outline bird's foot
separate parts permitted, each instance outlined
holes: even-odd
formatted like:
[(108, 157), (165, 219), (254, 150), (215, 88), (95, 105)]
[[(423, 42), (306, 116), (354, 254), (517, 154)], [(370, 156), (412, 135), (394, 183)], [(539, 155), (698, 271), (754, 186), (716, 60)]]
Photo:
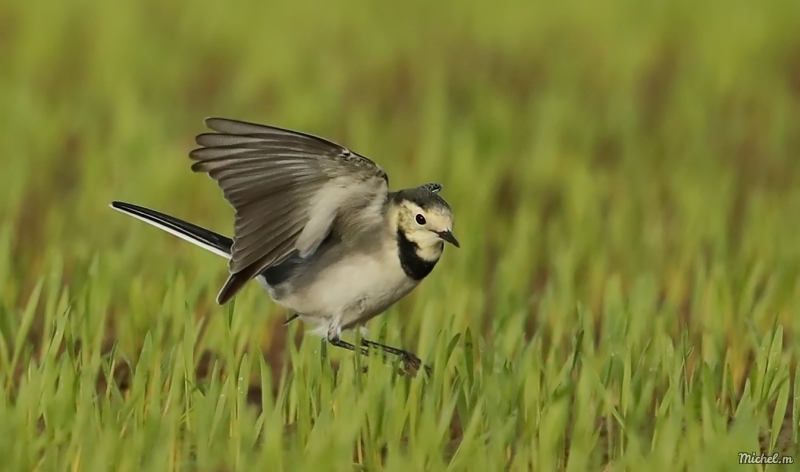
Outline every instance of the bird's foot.
[(401, 373), (415, 375), (422, 367), (429, 378), (432, 374), (432, 368), (422, 363), (421, 359), (414, 354), (406, 351), (403, 351), (399, 356), (403, 363), (405, 368)]

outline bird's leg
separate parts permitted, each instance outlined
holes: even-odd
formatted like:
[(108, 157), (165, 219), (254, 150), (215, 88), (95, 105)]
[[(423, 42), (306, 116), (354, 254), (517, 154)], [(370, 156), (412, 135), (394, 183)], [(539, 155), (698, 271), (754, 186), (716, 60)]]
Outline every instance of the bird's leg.
[(420, 367), (424, 367), (427, 374), (429, 375), (432, 373), (432, 369), (428, 366), (423, 364), (421, 360), (414, 353), (372, 341), (361, 339), (361, 346), (368, 348), (373, 348), (381, 350), (386, 353), (399, 357), (407, 367), (411, 367), (414, 371), (419, 370)]
[[(366, 356), (368, 355), (368, 350), (372, 348), (380, 350), (387, 354), (393, 355), (398, 357), (402, 360), (406, 367), (418, 371), (420, 367), (423, 367), (428, 375), (432, 375), (432, 370), (429, 366), (422, 364), (422, 361), (413, 353), (397, 348), (364, 339), (361, 339), (361, 353)], [(331, 345), (349, 350), (355, 352), (356, 346), (343, 340), (337, 336), (331, 336), (327, 339)]]
[[(328, 337), (328, 341), (331, 345), (349, 350), (355, 352), (356, 348), (353, 344), (347, 342), (338, 337)], [(361, 349), (361, 353), (366, 356), (368, 353), (367, 349)]]
[[(331, 345), (349, 350), (355, 352), (356, 346), (343, 340), (339, 336), (333, 335), (335, 336), (329, 336), (327, 340)], [(362, 347), (361, 352), (364, 356), (368, 356), (368, 350)], [(362, 369), (363, 372), (366, 373), (368, 368), (365, 364)]]

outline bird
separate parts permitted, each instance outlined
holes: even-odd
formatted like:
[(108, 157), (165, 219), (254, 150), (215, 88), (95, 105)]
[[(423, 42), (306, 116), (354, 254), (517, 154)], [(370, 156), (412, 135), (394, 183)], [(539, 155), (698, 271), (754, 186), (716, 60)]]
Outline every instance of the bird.
[(309, 332), (338, 347), (356, 351), (356, 346), (342, 339), (342, 333), (358, 329), (362, 335), (358, 349), (365, 354), (372, 348), (399, 357), (407, 369), (432, 371), (414, 353), (365, 339), (367, 322), (406, 296), (430, 274), (443, 254), (445, 242), (459, 249), (460, 245), (453, 232), (454, 216), (451, 206), (441, 197), (442, 184), (430, 183), (390, 192), (388, 174), (370, 159), (322, 137), (275, 126), (212, 116), (203, 122), (210, 131), (196, 135), (197, 148), (189, 152), (192, 172), (205, 173), (215, 181), (235, 213), (232, 238), (147, 207), (115, 200), (109, 206), (228, 259), (229, 274), (215, 300), (220, 305), (226, 304), (250, 281), (255, 279), (275, 303), (292, 313), (284, 325), (298, 319), (310, 328)]

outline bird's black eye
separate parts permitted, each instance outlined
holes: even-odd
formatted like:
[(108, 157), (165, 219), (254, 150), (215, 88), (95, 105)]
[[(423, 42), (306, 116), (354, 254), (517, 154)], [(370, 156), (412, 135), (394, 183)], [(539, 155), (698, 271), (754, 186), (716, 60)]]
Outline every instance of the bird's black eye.
[(415, 218), (417, 224), (421, 225), (425, 225), (426, 224), (426, 220), (422, 214), (417, 214)]

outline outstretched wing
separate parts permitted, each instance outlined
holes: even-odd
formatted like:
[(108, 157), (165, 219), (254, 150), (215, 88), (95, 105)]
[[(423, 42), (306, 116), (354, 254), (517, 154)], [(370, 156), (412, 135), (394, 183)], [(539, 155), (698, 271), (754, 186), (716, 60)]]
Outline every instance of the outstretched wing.
[(275, 127), (220, 118), (208, 118), (204, 124), (215, 132), (197, 135), (196, 141), (201, 147), (192, 151), (189, 156), (196, 161), (192, 166), (193, 171), (206, 173), (217, 182), (227, 200), (235, 209), (235, 224), (229, 269), (231, 274), (217, 297), (218, 303), (224, 304), (240, 290), (245, 283), (269, 267), (279, 264), (295, 253), (303, 257), (311, 255), (330, 232), (334, 221), (344, 232), (343, 237), (365, 225), (374, 224), (381, 218), (381, 208), (388, 195), (388, 177), (380, 167), (370, 160), (328, 140), (307, 134)]

